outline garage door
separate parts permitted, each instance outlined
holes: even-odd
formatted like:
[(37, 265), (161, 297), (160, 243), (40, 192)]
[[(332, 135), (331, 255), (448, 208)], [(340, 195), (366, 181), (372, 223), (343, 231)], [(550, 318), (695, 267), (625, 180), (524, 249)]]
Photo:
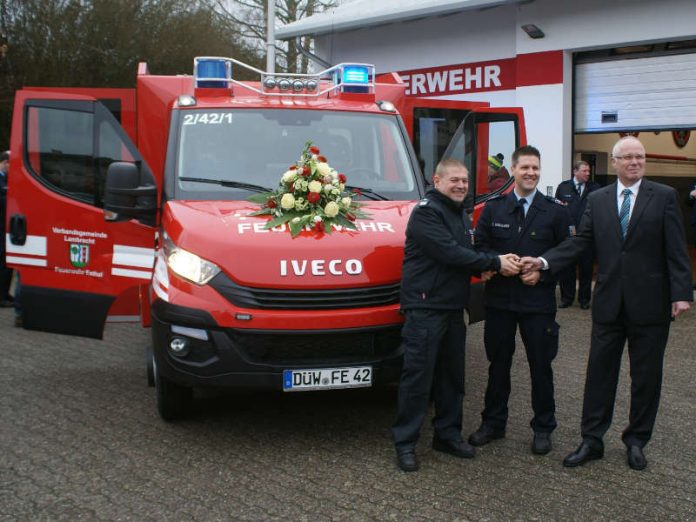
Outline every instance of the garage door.
[(692, 53), (576, 64), (575, 72), (575, 132), (605, 132), (629, 130), (696, 128), (696, 53)]

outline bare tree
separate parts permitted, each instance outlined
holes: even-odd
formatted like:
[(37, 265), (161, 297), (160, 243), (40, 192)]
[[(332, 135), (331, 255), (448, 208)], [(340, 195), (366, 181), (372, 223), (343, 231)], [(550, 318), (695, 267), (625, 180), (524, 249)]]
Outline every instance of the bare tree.
[[(266, 31), (268, 6), (267, 0), (217, 0), (220, 12), (224, 13), (231, 26), (235, 26), (239, 28), (241, 36), (246, 39), (257, 52), (265, 54)], [(338, 0), (275, 0), (277, 22), (287, 24), (326, 10), (338, 4)], [(276, 61), (278, 66), (289, 72), (307, 72), (308, 66), (308, 60), (306, 56), (299, 53), (293, 42), (276, 42)], [(313, 40), (309, 37), (305, 37), (302, 42), (302, 47), (307, 51), (312, 50)]]

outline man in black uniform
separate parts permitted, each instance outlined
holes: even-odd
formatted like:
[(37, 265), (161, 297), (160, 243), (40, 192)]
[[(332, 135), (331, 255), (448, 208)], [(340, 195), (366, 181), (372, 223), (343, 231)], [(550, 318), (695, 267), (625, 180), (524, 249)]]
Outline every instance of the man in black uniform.
[(405, 471), (416, 471), (418, 467), (415, 450), (421, 426), (427, 412), (431, 392), (435, 405), (433, 449), (464, 458), (474, 457), (474, 449), (462, 440), (461, 431), (464, 389), (465, 341), (466, 330), (462, 313), (468, 302), (471, 273), (498, 270), (507, 275), (518, 274), (517, 255), (501, 256), (476, 252), (473, 248), (471, 223), (462, 205), (468, 191), (468, 171), (458, 160), (448, 159), (439, 163), (433, 177), (434, 186), (414, 208), (407, 226), (400, 299), (405, 321), (402, 331), (404, 358), (399, 390), (397, 418), (392, 428), (399, 467)]
[[(597, 183), (590, 181), (590, 165), (584, 161), (577, 161), (573, 169), (573, 178), (560, 183), (556, 191), (556, 198), (567, 205), (575, 232), (587, 205), (587, 198), (590, 193), (600, 188)], [(560, 308), (566, 308), (572, 305), (576, 292), (576, 274), (577, 272), (579, 285), (578, 290), (578, 301), (582, 309), (589, 309), (590, 305), (592, 276), (594, 257), (593, 249), (589, 248), (579, 257), (576, 263), (572, 264), (559, 278), (561, 293), (561, 301)]]
[[(480, 446), (504, 436), (508, 414), (508, 400), (510, 392), (510, 372), (515, 345), (515, 336), (518, 325), (523, 340), (531, 373), (533, 418), (531, 424), (534, 434), (532, 450), (535, 454), (547, 454), (551, 449), (550, 433), (556, 428), (552, 362), (558, 351), (558, 325), (555, 321), (556, 306), (555, 297), (556, 280), (547, 274), (532, 278), (525, 276), (510, 278), (495, 276), (487, 282), (485, 291), (486, 307), (484, 334), (485, 351), (490, 364), (481, 427), (468, 438), (471, 445)], [(566, 207), (553, 198), (544, 196), (537, 191), (540, 174), (540, 153), (535, 147), (525, 146), (517, 149), (512, 156), (513, 191), (488, 201), (477, 224), (475, 238), (477, 249), (487, 252), (513, 252), (521, 256), (531, 252), (541, 253), (563, 241), (569, 234), (570, 218)]]
[(6, 197), (8, 180), (9, 160), (9, 151), (0, 153), (0, 307), (9, 307), (13, 306), (12, 298), (9, 293), (12, 275), (12, 269), (6, 267), (5, 250), (5, 231), (6, 209)]

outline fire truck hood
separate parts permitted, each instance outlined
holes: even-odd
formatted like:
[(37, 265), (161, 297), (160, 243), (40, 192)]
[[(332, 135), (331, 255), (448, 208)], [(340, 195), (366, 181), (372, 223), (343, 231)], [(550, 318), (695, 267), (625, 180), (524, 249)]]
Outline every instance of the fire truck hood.
[(356, 221), (356, 231), (335, 227), (331, 234), (304, 231), (294, 239), (284, 224), (272, 230), (265, 229), (267, 216), (249, 216), (259, 207), (251, 203), (242, 201), (170, 201), (165, 205), (162, 221), (164, 230), (177, 246), (216, 264), (232, 279), (241, 285), (262, 288), (332, 288), (370, 286), (392, 283), (400, 280), (406, 225), (415, 202), (391, 201), (365, 203), (361, 209), (371, 218)]

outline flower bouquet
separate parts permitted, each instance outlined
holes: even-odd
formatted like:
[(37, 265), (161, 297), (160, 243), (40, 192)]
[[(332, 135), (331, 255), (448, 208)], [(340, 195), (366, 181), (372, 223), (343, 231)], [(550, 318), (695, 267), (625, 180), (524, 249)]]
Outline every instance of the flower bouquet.
[(335, 225), (348, 229), (357, 230), (354, 221), (358, 218), (370, 218), (361, 211), (359, 206), (345, 190), (346, 176), (329, 166), (327, 159), (320, 154), (320, 149), (308, 141), (305, 145), (299, 160), (283, 174), (276, 190), (252, 196), (248, 200), (261, 204), (262, 208), (250, 214), (252, 216), (268, 215), (272, 216), (265, 225), (265, 229), (270, 229), (286, 223), (294, 238), (304, 230), (331, 233)]

